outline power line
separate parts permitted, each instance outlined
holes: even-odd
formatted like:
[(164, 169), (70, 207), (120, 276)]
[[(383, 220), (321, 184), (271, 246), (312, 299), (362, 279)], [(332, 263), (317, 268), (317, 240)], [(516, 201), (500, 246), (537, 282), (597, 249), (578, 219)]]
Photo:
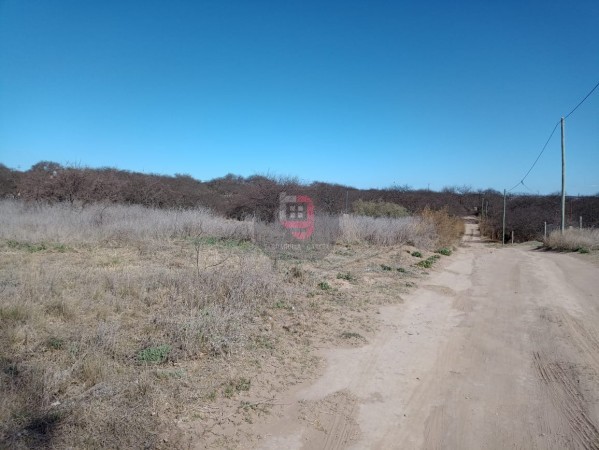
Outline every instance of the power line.
[(557, 128), (561, 121), (557, 121), (555, 125), (545, 144), (535, 160), (529, 169), (524, 176), (515, 186), (511, 188), (508, 192), (510, 192), (524, 182), (535, 166), (544, 152), (546, 148), (554, 134)]
[[(535, 160), (529, 169), (521, 180), (508, 191), (509, 193), (522, 184), (525, 187), (524, 181), (528, 176), (536, 165), (546, 148), (554, 134), (558, 126), (561, 122), (560, 119), (555, 125), (545, 144)], [(567, 118), (577, 110), (592, 94), (599, 86), (599, 81), (588, 93), (568, 114), (564, 116), (564, 119)]]
[(599, 85), (599, 81), (584, 98), (563, 118), (567, 118), (586, 101)]
[(529, 187), (522, 181), (521, 183), (522, 185), (523, 186), (530, 192), (534, 194), (534, 191)]

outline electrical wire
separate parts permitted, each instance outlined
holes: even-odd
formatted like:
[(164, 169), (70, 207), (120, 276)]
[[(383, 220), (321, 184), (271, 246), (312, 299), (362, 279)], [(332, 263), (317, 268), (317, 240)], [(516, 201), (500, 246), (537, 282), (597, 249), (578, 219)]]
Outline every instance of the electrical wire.
[(522, 185), (525, 179), (526, 179), (533, 169), (537, 163), (547, 147), (557, 128), (560, 123), (560, 121), (558, 121), (555, 125), (545, 144), (535, 160), (529, 169), (521, 180), (515, 186), (511, 188), (508, 192), (510, 192), (520, 185), (521, 183)]
[(521, 183), (529, 192), (534, 194), (534, 191), (529, 187), (522, 181)]
[[(546, 148), (554, 134), (557, 128), (561, 121), (560, 119), (555, 125), (545, 144), (535, 160), (529, 169), (521, 180), (508, 191), (509, 193), (522, 184), (524, 187), (528, 188), (524, 183), (524, 181), (528, 176), (531, 172), (537, 163), (544, 152)], [(588, 93), (568, 114), (564, 116), (564, 119), (567, 118), (575, 112), (592, 94), (599, 86), (599, 81)]]
[(582, 105), (599, 86), (599, 81), (584, 98), (563, 118), (567, 118)]

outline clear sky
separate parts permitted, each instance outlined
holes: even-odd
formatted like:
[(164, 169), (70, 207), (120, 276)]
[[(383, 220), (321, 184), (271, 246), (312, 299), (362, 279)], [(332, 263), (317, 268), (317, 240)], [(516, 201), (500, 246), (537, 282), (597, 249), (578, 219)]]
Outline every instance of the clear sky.
[[(0, 0), (0, 163), (24, 170), (40, 160), (168, 174), (185, 173), (205, 181), (228, 173), (294, 175), (307, 182), (319, 180), (365, 188), (407, 184), (417, 188), (463, 185), (501, 190), (516, 185), (533, 162), (560, 116), (568, 113), (599, 80), (599, 0), (405, 1), (248, 1)], [(569, 194), (599, 193), (599, 88), (566, 122)], [(525, 184), (536, 194), (560, 190), (560, 140), (558, 131)]]

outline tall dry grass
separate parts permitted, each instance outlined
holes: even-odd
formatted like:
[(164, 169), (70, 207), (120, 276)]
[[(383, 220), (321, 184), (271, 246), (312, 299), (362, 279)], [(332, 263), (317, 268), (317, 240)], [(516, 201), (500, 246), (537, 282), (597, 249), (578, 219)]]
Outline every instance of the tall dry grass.
[(417, 217), (389, 218), (346, 215), (341, 218), (341, 228), (340, 242), (345, 243), (358, 243), (363, 242), (375, 245), (387, 245), (407, 244), (422, 248), (429, 249), (435, 246), (438, 236), (434, 224), (421, 218)]
[[(0, 238), (29, 242), (94, 243), (121, 241), (167, 240), (173, 238), (184, 238), (196, 236), (207, 236), (228, 239), (252, 240), (254, 231), (252, 220), (240, 221), (225, 219), (204, 208), (180, 210), (151, 208), (137, 205), (97, 204), (82, 208), (60, 203), (50, 204), (25, 203), (13, 200), (1, 200), (0, 205)], [(347, 215), (340, 217), (340, 242), (347, 243), (365, 242), (376, 245), (392, 245), (405, 243), (424, 248), (431, 248), (437, 245), (449, 245), (455, 243), (463, 232), (463, 222), (458, 218), (451, 216), (445, 210), (435, 211), (426, 208), (420, 216), (393, 218)]]
[(436, 245), (442, 247), (448, 247), (456, 244), (461, 238), (464, 233), (465, 227), (463, 220), (450, 214), (447, 209), (435, 210), (425, 208), (420, 215), (423, 221), (430, 224), (434, 227), (436, 234)]
[(204, 208), (188, 209), (165, 209), (151, 208), (138, 205), (102, 204), (89, 205), (83, 208), (64, 203), (45, 204), (27, 203), (14, 200), (1, 200), (0, 205), (0, 238), (17, 240), (71, 243), (83, 242), (92, 243), (116, 240), (141, 240), (154, 239), (163, 240), (175, 237), (185, 237), (203, 235), (224, 238), (251, 239), (252, 221), (243, 222), (225, 219)]
[(548, 248), (556, 250), (577, 251), (584, 251), (599, 250), (599, 229), (565, 229), (563, 235), (559, 229), (551, 232), (543, 244)]

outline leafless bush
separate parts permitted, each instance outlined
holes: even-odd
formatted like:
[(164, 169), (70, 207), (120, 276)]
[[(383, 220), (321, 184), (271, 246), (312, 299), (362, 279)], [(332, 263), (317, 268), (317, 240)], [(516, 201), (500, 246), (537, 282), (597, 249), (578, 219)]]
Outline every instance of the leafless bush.
[(566, 229), (563, 234), (558, 230), (551, 232), (544, 243), (547, 248), (558, 250), (581, 251), (599, 250), (599, 229), (574, 229)]

